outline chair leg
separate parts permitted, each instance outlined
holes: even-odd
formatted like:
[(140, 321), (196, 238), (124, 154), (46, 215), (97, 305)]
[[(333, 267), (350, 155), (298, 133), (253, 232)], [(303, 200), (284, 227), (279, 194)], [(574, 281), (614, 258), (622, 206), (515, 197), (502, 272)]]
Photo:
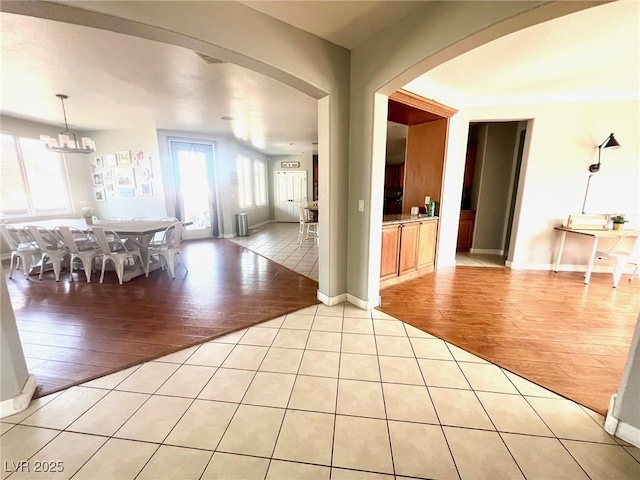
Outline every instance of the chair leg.
[(61, 270), (61, 260), (57, 259), (52, 259), (52, 263), (54, 271), (54, 275), (56, 282), (59, 282), (59, 278)]
[(621, 260), (616, 260), (614, 265), (613, 278), (613, 287), (616, 289), (621, 278), (626, 262)]
[(99, 283), (101, 284), (103, 283), (105, 268), (106, 263), (108, 259), (106, 256), (104, 256), (102, 262), (102, 266), (100, 278)]
[[(19, 262), (20, 257), (15, 254), (15, 251), (11, 256), (10, 270), (9, 279), (12, 279), (12, 276), (14, 271), (17, 267)], [(14, 259), (15, 261), (15, 266), (14, 263)]]
[(94, 257), (87, 258), (85, 257), (81, 258), (87, 281), (87, 283), (90, 283), (91, 276)]
[(44, 268), (46, 261), (47, 255), (45, 254), (43, 254), (42, 261), (40, 268), (39, 280), (42, 280), (43, 276)]
[(635, 276), (638, 272), (640, 265), (640, 264), (636, 264), (636, 266), (629, 279), (629, 281), (632, 281)]

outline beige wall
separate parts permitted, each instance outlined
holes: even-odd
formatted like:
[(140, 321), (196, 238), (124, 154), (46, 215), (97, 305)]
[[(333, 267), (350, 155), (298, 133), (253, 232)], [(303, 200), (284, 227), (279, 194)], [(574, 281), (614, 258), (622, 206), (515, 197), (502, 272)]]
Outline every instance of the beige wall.
[[(146, 217), (152, 219), (158, 219), (167, 216), (165, 205), (165, 195), (162, 180), (163, 174), (160, 164), (156, 129), (146, 129), (98, 131), (88, 132), (90, 137), (96, 142), (96, 155), (87, 155), (90, 164), (87, 172), (83, 175), (82, 180), (91, 186), (91, 199), (84, 206), (94, 207), (97, 216), (102, 219), (112, 217), (132, 218), (139, 217)], [(135, 177), (135, 197), (120, 197), (117, 185), (112, 192), (106, 192), (106, 201), (102, 202), (95, 201), (93, 197), (92, 172), (106, 174), (110, 171), (114, 176), (119, 169), (133, 169)], [(115, 167), (93, 168), (94, 157), (99, 156), (103, 157), (108, 154), (115, 154), (117, 151), (130, 151), (132, 158), (132, 163), (119, 165)], [(142, 172), (145, 168), (151, 173), (147, 183), (151, 183), (153, 195), (149, 196), (142, 196), (141, 184), (143, 180)], [(136, 161), (135, 156), (141, 152), (143, 157)]]
[[(512, 268), (549, 269), (554, 260), (558, 238), (554, 228), (570, 215), (581, 212), (589, 173), (588, 167), (597, 160), (597, 145), (613, 131), (623, 148), (605, 151), (600, 174), (621, 174), (640, 178), (640, 103), (636, 101), (624, 102), (593, 103), (471, 108), (462, 112), (467, 121), (480, 121), (532, 119), (532, 127), (528, 132), (528, 141), (525, 149), (520, 186), (512, 239), (513, 257)], [(562, 261), (566, 269), (583, 269), (588, 261), (591, 243), (587, 238), (568, 236)], [(640, 204), (640, 192), (631, 192), (630, 203)], [(458, 135), (450, 140), (463, 143), (467, 140)]]

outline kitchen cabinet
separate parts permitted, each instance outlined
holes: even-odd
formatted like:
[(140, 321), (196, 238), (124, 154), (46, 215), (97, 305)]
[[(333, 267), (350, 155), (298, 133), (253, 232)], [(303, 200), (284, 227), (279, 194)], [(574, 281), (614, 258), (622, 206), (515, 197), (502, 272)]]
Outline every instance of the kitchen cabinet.
[(457, 243), (457, 252), (468, 252), (472, 246), (475, 218), (476, 212), (471, 210), (461, 210), (460, 215)]
[(388, 226), (384, 226), (382, 230), (382, 245), (381, 268), (381, 278), (384, 279), (394, 277), (398, 275), (398, 260), (400, 232), (399, 225), (392, 225)]
[(415, 218), (408, 215), (387, 215), (384, 219), (393, 218), (383, 225), (382, 232), (381, 270), (380, 274), (381, 289), (434, 271), (435, 265), (436, 238), (438, 221), (436, 217)]

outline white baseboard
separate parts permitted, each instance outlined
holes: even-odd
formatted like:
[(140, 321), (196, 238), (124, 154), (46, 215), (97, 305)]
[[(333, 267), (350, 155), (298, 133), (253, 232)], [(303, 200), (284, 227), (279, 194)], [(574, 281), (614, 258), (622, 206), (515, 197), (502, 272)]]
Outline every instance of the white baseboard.
[(351, 294), (347, 294), (347, 302), (348, 302), (364, 310), (371, 310), (376, 307), (380, 305), (380, 298), (379, 296), (377, 302), (373, 302), (365, 301)]
[(621, 421), (612, 415), (613, 407), (615, 403), (616, 394), (613, 394), (611, 400), (609, 410), (606, 417), (604, 427), (605, 431), (614, 436), (629, 443), (638, 448), (640, 448), (640, 428), (631, 425)]
[(222, 234), (221, 233), (220, 238), (226, 238), (224, 239), (233, 238), (237, 235), (235, 234)]
[(472, 248), (468, 251), (472, 254), (480, 254), (499, 255), (504, 255), (504, 250), (494, 249), (476, 249)]
[[(553, 271), (555, 267), (555, 264), (543, 263), (531, 263), (507, 261), (504, 264), (509, 268), (516, 270), (540, 270)], [(560, 264), (558, 270), (558, 271), (569, 272), (586, 272), (588, 266), (584, 264), (575, 265), (573, 264)], [(595, 265), (592, 270), (593, 273), (612, 273), (613, 265)], [(632, 265), (627, 265), (623, 273), (627, 274), (631, 274), (636, 266)]]
[(4, 261), (5, 260), (10, 260), (11, 258), (11, 253), (0, 254), (0, 260)]
[(4, 418), (21, 412), (28, 407), (37, 386), (36, 380), (34, 375), (30, 374), (27, 379), (21, 393), (14, 397), (0, 402), (0, 418)]
[(347, 299), (347, 295), (346, 293), (331, 297), (328, 296), (318, 290), (317, 293), (317, 299), (321, 301), (324, 305), (331, 306), (336, 305), (345, 302)]
[(261, 226), (271, 223), (275, 223), (276, 222), (273, 218), (272, 220), (268, 220), (263, 222), (252, 225), (249, 226), (249, 230), (250, 229)]

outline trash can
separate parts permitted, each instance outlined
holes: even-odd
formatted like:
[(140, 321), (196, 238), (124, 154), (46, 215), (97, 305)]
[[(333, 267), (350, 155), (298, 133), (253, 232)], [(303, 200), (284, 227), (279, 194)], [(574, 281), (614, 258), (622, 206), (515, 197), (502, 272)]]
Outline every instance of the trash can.
[(240, 213), (236, 214), (237, 232), (237, 236), (249, 236), (248, 221), (248, 213)]

